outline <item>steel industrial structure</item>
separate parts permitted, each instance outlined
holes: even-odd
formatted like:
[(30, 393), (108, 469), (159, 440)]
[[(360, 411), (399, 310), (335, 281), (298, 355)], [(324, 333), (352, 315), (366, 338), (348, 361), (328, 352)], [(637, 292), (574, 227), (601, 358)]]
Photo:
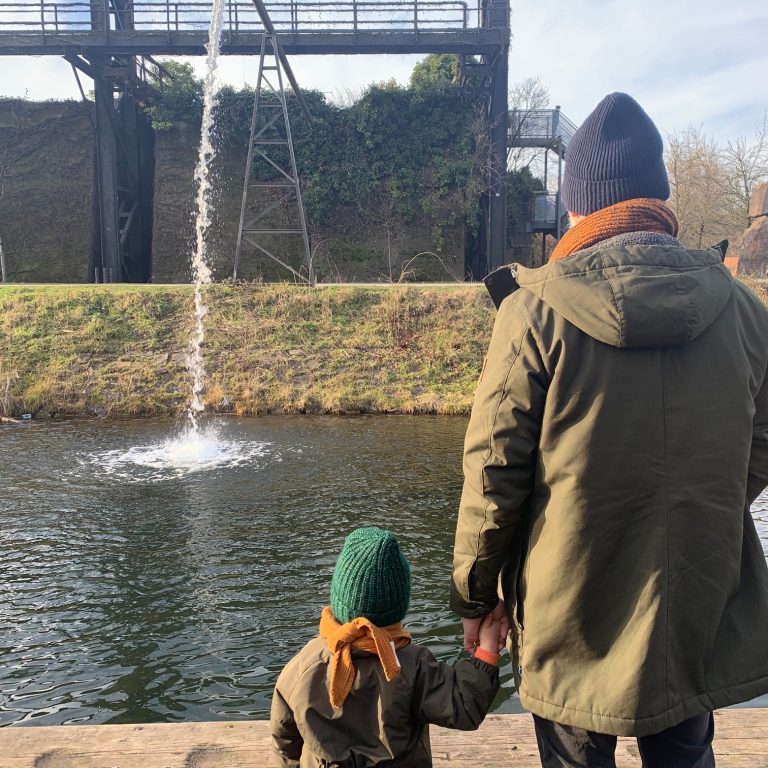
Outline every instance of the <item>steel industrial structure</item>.
[[(542, 235), (541, 263), (545, 262), (546, 236), (551, 235), (559, 239), (563, 231), (567, 214), (561, 202), (562, 166), (568, 145), (576, 130), (574, 123), (565, 116), (558, 105), (555, 109), (517, 109), (509, 112), (508, 146), (511, 150), (518, 147), (543, 150), (543, 190), (534, 194), (531, 222), (531, 232)], [(557, 165), (556, 182), (553, 193), (549, 180), (550, 152), (555, 154)]]
[[(289, 271), (296, 277), (313, 285), (315, 281), (311, 252), (296, 163), (283, 79), (283, 63), (277, 38), (267, 27), (269, 33), (263, 37), (256, 84), (233, 273), (233, 279), (238, 280), (243, 243), (247, 242)], [(273, 242), (285, 235), (302, 237), (307, 272), (303, 276), (276, 253)], [(297, 211), (288, 224), (274, 218), (294, 207)], [(303, 110), (309, 116), (306, 105)]]
[[(138, 105), (142, 94), (142, 58), (158, 55), (203, 55), (211, 3), (195, 0), (92, 0), (84, 2), (50, 2), (46, 0), (21, 0), (0, 3), (0, 55), (59, 55), (94, 80), (96, 163), (100, 254), (93, 278), (107, 281), (142, 280), (150, 278), (146, 256), (150, 251), (152, 169), (141, 134), (151, 132)], [(509, 16), (509, 0), (478, 0), (476, 6), (457, 0), (291, 0), (264, 3), (285, 54), (455, 53), (461, 56), (463, 74), (480, 81), (486, 90), (490, 135), (488, 192), (483, 202), (484, 220), (481, 236), (485, 272), (503, 264), (506, 222), (506, 173)], [(226, 5), (222, 54), (251, 55), (260, 54), (266, 31), (255, 5), (249, 0), (232, 0)]]

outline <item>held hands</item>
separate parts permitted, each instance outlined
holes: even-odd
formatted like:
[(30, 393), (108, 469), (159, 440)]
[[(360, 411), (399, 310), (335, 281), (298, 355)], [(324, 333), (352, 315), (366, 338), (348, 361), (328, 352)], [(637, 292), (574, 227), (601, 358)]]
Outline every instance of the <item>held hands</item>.
[(474, 653), (478, 646), (495, 653), (502, 651), (506, 643), (506, 639), (510, 628), (503, 601), (499, 600), (495, 608), (483, 618), (462, 619), (464, 634), (464, 648), (470, 653)]

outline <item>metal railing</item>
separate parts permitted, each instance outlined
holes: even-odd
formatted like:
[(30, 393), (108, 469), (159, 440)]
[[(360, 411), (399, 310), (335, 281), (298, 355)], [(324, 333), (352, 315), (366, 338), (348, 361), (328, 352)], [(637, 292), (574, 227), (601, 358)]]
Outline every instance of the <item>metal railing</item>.
[[(353, 0), (342, 2), (288, 0), (283, 2), (266, 2), (267, 9), (278, 32), (428, 31), (470, 29), (480, 26), (478, 9), (460, 0)], [(48, 34), (107, 30), (117, 32), (124, 30), (178, 32), (207, 30), (210, 22), (211, 3), (194, 0), (181, 2), (176, 0), (136, 0), (125, 9), (110, 8), (107, 0), (91, 2), (50, 2), (46, 0), (19, 0), (15, 2), (0, 2), (0, 32), (30, 32)], [(225, 9), (225, 28), (232, 32), (259, 32), (264, 29), (254, 5), (246, 0), (239, 2), (228, 2)]]
[(561, 140), (565, 145), (569, 143), (577, 128), (559, 109), (549, 110), (535, 109), (537, 110), (511, 110), (509, 117), (509, 135), (511, 139), (515, 139), (544, 144)]

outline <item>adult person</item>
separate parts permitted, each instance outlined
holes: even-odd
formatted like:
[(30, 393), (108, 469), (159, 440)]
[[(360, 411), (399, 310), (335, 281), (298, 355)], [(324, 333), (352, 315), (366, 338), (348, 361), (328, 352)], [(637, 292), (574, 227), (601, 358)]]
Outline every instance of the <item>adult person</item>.
[(480, 617), (502, 609), (497, 597), (499, 584), (512, 629), (511, 642), (521, 702), (533, 715), (543, 766), (614, 766), (616, 735), (637, 736), (644, 766), (714, 766), (712, 710), (768, 693), (768, 571), (749, 507), (768, 483), (768, 311), (745, 286), (732, 278), (716, 250), (688, 250), (675, 238), (678, 222), (663, 202), (670, 196), (661, 136), (650, 118), (629, 95), (614, 92), (601, 101), (575, 134), (567, 152), (562, 196), (573, 223), (543, 268), (515, 267), (518, 289), (501, 303), (466, 434), (463, 490), (455, 540), (452, 607), (463, 618), (465, 647), (475, 648)]

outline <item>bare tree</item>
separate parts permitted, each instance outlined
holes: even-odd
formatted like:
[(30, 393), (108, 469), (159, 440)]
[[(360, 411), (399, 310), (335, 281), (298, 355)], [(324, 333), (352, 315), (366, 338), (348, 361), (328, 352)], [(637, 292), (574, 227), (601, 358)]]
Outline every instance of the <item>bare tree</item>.
[(761, 126), (757, 129), (752, 141), (743, 136), (721, 147), (699, 127), (690, 126), (681, 132), (675, 132), (667, 136), (665, 159), (669, 176), (671, 194), (669, 202), (677, 217), (680, 225), (679, 238), (687, 246), (697, 248), (705, 247), (725, 238), (732, 239), (741, 234), (749, 223), (748, 215), (749, 203), (754, 185), (768, 178), (768, 115), (764, 115)]
[(543, 83), (540, 77), (529, 77), (524, 80), (514, 84), (509, 91), (509, 100), (510, 108), (528, 111), (536, 109), (544, 109), (548, 107), (550, 99), (550, 94), (549, 90)]
[(700, 127), (691, 126), (680, 132), (675, 132), (667, 136), (666, 161), (670, 184), (670, 195), (669, 204), (677, 216), (679, 224), (679, 238), (685, 245), (695, 248), (707, 247), (724, 238), (731, 238), (741, 232), (743, 219), (730, 191), (731, 180), (725, 154), (712, 138), (708, 137)]
[(550, 101), (550, 93), (539, 77), (526, 79), (514, 84), (510, 90), (508, 96), (509, 109), (513, 114), (511, 139), (507, 159), (507, 168), (514, 170), (521, 170), (526, 167), (530, 167), (546, 150), (541, 148), (535, 149), (517, 146), (519, 139), (531, 130), (537, 111), (547, 109)]
[(741, 136), (733, 142), (729, 141), (723, 153), (728, 175), (728, 190), (733, 199), (734, 203), (741, 212), (741, 227), (745, 229), (749, 226), (749, 218), (748, 213), (752, 191), (757, 184), (768, 179), (768, 113), (764, 113), (762, 124), (755, 132), (754, 141), (750, 142), (746, 136)]

